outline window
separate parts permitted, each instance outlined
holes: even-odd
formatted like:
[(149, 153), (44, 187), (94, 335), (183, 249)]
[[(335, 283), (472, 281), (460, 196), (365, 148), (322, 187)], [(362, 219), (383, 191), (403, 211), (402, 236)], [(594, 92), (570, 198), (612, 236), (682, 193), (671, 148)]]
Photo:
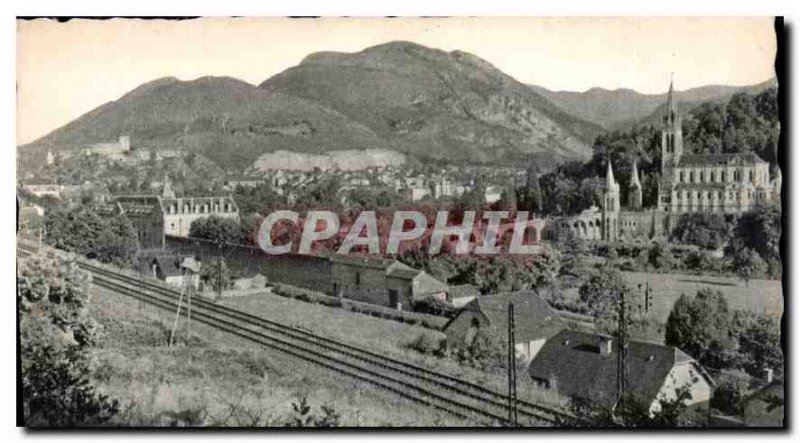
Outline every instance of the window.
[(679, 181), (680, 183), (684, 182), (684, 172), (682, 171), (680, 171), (679, 176)]
[(710, 175), (710, 182), (712, 183), (716, 182), (715, 181), (716, 174), (715, 171), (711, 171), (709, 175)]
[(690, 171), (689, 176), (689, 180), (690, 182), (694, 182), (694, 171)]
[(360, 272), (358, 271), (356, 271), (355, 278), (355, 283), (356, 287), (359, 287), (361, 283), (361, 279)]
[(700, 182), (704, 182), (705, 180), (705, 175), (704, 171), (700, 171), (700, 178), (699, 176)]

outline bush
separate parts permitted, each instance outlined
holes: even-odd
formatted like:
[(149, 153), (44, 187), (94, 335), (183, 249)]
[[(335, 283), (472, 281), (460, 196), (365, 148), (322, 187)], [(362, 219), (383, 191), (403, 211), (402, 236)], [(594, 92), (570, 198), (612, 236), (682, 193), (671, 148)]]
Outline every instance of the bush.
[(61, 427), (96, 426), (107, 423), (119, 411), (118, 402), (96, 392), (89, 382), (89, 349), (95, 342), (96, 324), (87, 312), (86, 276), (71, 262), (57, 262), (36, 258), (21, 263), (18, 276), (19, 333), (23, 416), (27, 427)]
[(507, 341), (497, 331), (485, 328), (480, 328), (470, 344), (449, 350), (449, 355), (456, 360), (460, 362), (483, 370), (504, 369), (507, 365), (507, 353), (506, 355)]
[(442, 355), (442, 344), (440, 340), (430, 335), (431, 334), (422, 333), (408, 345), (408, 347), (424, 354), (435, 355)]
[(727, 415), (739, 415), (741, 411), (738, 405), (744, 397), (747, 388), (746, 384), (741, 381), (731, 378), (723, 381), (719, 384), (712, 397), (711, 403), (711, 407)]
[(434, 297), (425, 297), (413, 302), (412, 307), (413, 311), (433, 315), (451, 317), (454, 312), (454, 308), (446, 302)]

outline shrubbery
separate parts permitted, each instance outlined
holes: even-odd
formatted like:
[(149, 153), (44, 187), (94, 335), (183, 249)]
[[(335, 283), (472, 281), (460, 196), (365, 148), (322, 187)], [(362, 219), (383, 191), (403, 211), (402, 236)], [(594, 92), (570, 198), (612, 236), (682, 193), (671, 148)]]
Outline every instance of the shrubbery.
[(97, 393), (89, 382), (89, 349), (95, 342), (96, 325), (86, 310), (88, 299), (86, 291), (87, 277), (71, 262), (56, 262), (35, 258), (29, 261), (21, 262), (17, 279), (18, 293), (22, 399), (22, 410), (26, 427), (58, 427), (97, 426), (107, 423), (118, 411), (117, 401)]
[(342, 307), (354, 312), (411, 324), (416, 324), (427, 328), (439, 330), (448, 320), (444, 317), (409, 311), (403, 311), (387, 307), (327, 295), (320, 292), (279, 283), (275, 283), (272, 287), (272, 292), (278, 295), (312, 303), (320, 304), (331, 307)]
[(783, 370), (783, 356), (780, 340), (780, 328), (776, 321), (767, 316), (743, 311), (735, 311), (730, 309), (722, 292), (702, 288), (693, 299), (683, 294), (675, 303), (665, 326), (665, 343), (682, 349), (705, 366), (712, 369), (741, 369), (756, 377), (762, 377), (764, 368), (770, 368), (780, 375)]

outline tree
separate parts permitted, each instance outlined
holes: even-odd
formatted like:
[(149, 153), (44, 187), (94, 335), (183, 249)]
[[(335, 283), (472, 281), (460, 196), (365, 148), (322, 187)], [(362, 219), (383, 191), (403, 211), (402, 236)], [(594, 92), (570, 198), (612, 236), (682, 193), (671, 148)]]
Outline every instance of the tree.
[(763, 275), (767, 270), (767, 266), (763, 259), (752, 249), (747, 248), (739, 248), (733, 257), (731, 263), (732, 270), (744, 281), (747, 287), (749, 287), (749, 282), (753, 277)]
[(716, 214), (688, 213), (690, 214), (683, 214), (679, 219), (670, 237), (670, 241), (691, 245), (695, 245), (708, 250), (715, 250), (721, 248), (728, 240), (730, 236), (730, 229), (723, 215)]
[(570, 231), (568, 237), (561, 246), (561, 252), (562, 261), (560, 269), (560, 275), (570, 275), (574, 277), (580, 277), (585, 270), (585, 260), (588, 254), (588, 250), (584, 241)]
[(676, 264), (676, 261), (668, 246), (662, 243), (654, 243), (648, 252), (648, 258), (650, 265), (656, 269), (665, 270), (670, 270), (674, 268)]
[(774, 277), (780, 277), (781, 272), (780, 241), (782, 232), (781, 211), (777, 205), (772, 205), (767, 207), (758, 209), (744, 214), (740, 217), (734, 229), (733, 241), (726, 248), (725, 252), (726, 256), (734, 258), (744, 248), (749, 248), (755, 250), (767, 264), (769, 268), (770, 275)]
[(601, 317), (605, 319), (615, 319), (621, 296), (630, 292), (624, 277), (619, 271), (610, 266), (606, 266), (601, 268), (597, 268), (591, 271), (588, 276), (580, 286), (579, 291), (580, 300), (588, 306), (596, 317)]
[(518, 199), (517, 192), (513, 189), (506, 188), (503, 191), (500, 199), (497, 206), (501, 210), (512, 212), (516, 212), (518, 209)]
[(538, 169), (533, 163), (528, 167), (527, 174), (526, 185), (518, 190), (518, 203), (521, 210), (523, 210), (538, 213), (543, 210), (543, 201), (542, 192), (538, 176)]
[(57, 248), (78, 253), (104, 262), (130, 263), (137, 249), (137, 233), (129, 219), (121, 214), (102, 217), (95, 212), (91, 208), (79, 206), (72, 209), (54, 208), (46, 213), (45, 222), (45, 241)]
[(761, 377), (764, 369), (768, 368), (782, 373), (783, 363), (783, 355), (781, 345), (781, 331), (777, 322), (768, 316), (763, 315), (751, 314), (744, 329), (738, 335), (738, 342), (742, 368), (754, 376)]
[(189, 237), (203, 239), (218, 243), (220, 242), (225, 243), (244, 244), (248, 241), (242, 238), (242, 229), (239, 223), (233, 219), (221, 217), (217, 215), (211, 215), (211, 216), (194, 220), (190, 226)]
[(683, 295), (675, 302), (667, 320), (665, 328), (665, 344), (679, 348), (693, 357), (705, 366), (717, 369), (728, 367), (735, 359), (734, 350), (735, 344), (730, 333), (732, 315), (726, 300), (721, 292), (708, 289), (701, 289), (694, 298)]
[(31, 260), (21, 262), (17, 279), (19, 316), (19, 334), (23, 412), (26, 427), (65, 427), (102, 425), (110, 420), (118, 411), (118, 402), (98, 393), (90, 383), (89, 349), (96, 341), (96, 325), (86, 309), (88, 298), (86, 291), (88, 276), (77, 269), (75, 262), (55, 262), (38, 257)]
[(214, 291), (219, 291), (230, 287), (232, 278), (231, 273), (224, 259), (215, 258), (209, 261), (204, 261), (201, 265), (200, 276), (200, 280)]
[(692, 397), (688, 387), (680, 387), (673, 398), (665, 399), (660, 397), (655, 408), (651, 409), (650, 403), (630, 395), (625, 396), (618, 404), (612, 405), (601, 404), (589, 399), (581, 398), (573, 398), (570, 403), (571, 417), (560, 419), (558, 425), (563, 427), (618, 428), (661, 428), (687, 426), (696, 425), (684, 415), (687, 407), (687, 403)]

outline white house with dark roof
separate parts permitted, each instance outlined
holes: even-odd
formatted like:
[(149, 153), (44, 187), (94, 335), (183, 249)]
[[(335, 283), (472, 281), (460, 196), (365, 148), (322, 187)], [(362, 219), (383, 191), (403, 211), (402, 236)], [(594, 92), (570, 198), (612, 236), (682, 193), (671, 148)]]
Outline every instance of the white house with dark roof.
[[(617, 403), (618, 343), (613, 337), (564, 329), (547, 341), (529, 365), (528, 372), (533, 381), (540, 385), (554, 390), (564, 397), (583, 399), (611, 408)], [(625, 394), (650, 405), (651, 413), (660, 409), (660, 399), (675, 399), (679, 389), (688, 388), (691, 397), (686, 404), (693, 409), (708, 406), (714, 386), (712, 379), (698, 362), (678, 348), (642, 341), (632, 340), (628, 342), (625, 362)]]

